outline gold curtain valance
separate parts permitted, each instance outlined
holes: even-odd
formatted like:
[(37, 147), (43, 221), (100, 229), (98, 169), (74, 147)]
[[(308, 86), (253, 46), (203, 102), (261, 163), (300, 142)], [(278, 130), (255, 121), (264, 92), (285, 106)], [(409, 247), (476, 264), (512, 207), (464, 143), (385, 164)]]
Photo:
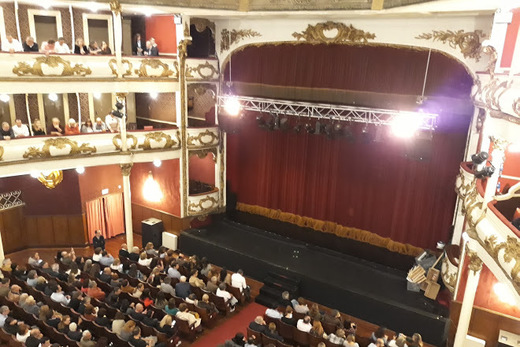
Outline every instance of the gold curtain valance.
[(299, 216), (294, 214), (266, 208), (254, 205), (250, 205), (242, 203), (237, 203), (237, 210), (244, 212), (263, 216), (272, 219), (297, 225), (301, 227), (310, 228), (314, 230), (333, 234), (339, 237), (347, 238), (362, 242), (368, 243), (375, 246), (385, 248), (393, 252), (405, 255), (414, 256), (421, 254), (424, 250), (418, 247), (393, 241), (389, 238), (385, 238), (371, 232), (355, 228), (347, 227), (328, 221), (323, 221), (307, 217)]

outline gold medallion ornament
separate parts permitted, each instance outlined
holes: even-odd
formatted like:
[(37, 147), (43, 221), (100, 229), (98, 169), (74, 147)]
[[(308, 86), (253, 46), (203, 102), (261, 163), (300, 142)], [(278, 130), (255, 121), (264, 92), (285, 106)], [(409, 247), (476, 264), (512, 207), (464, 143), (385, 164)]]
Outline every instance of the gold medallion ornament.
[(122, 11), (122, 7), (120, 2), (118, 1), (120, 0), (111, 0), (110, 3), (110, 7), (111, 11), (115, 13), (116, 14), (120, 14)]
[[(174, 71), (170, 69), (168, 64), (164, 63), (158, 59), (143, 59), (139, 68), (140, 69), (135, 69), (135, 73), (140, 77), (155, 77), (153, 78), (169, 77), (174, 74)], [(147, 66), (152, 69), (157, 69), (161, 68), (162, 72), (158, 75), (150, 75), (147, 70)]]
[[(71, 62), (65, 60), (59, 56), (43, 56), (35, 58), (35, 62), (31, 65), (25, 62), (18, 62), (12, 71), (15, 75), (22, 76), (31, 75), (43, 77), (50, 76), (84, 76), (89, 75), (92, 73), (91, 69), (80, 64), (71, 65)], [(54, 70), (47, 73), (43, 70)]]
[[(207, 146), (214, 145), (218, 144), (219, 140), (219, 136), (213, 132), (208, 129), (206, 131), (202, 132), (197, 135), (189, 135), (187, 139), (188, 148), (189, 147), (197, 147), (197, 141), (200, 145), (198, 146)], [(209, 137), (209, 140), (204, 139)]]
[(92, 146), (88, 143), (84, 143), (79, 146), (77, 142), (65, 137), (57, 138), (46, 139), (43, 146), (41, 148), (37, 147), (29, 147), (27, 151), (24, 153), (23, 158), (27, 159), (42, 158), (48, 158), (53, 157), (51, 149), (61, 150), (69, 148), (69, 152), (62, 154), (57, 154), (54, 156), (73, 156), (86, 154), (89, 155), (97, 152), (96, 147)]
[(481, 259), (478, 257), (477, 253), (472, 251), (467, 246), (466, 254), (468, 255), (469, 259), (469, 263), (468, 265), (469, 269), (475, 273), (481, 271), (483, 263)]
[(337, 22), (328, 21), (312, 25), (308, 25), (306, 29), (302, 33), (295, 32), (291, 35), (298, 40), (303, 40), (312, 43), (321, 43), (332, 44), (348, 42), (357, 42), (366, 43), (370, 40), (375, 39), (376, 35), (356, 28), (351, 24), (347, 26), (346, 24)]
[(198, 203), (190, 203), (188, 207), (188, 213), (192, 215), (197, 214), (206, 214), (210, 212), (212, 210), (218, 207), (218, 201), (214, 198), (210, 196), (208, 196), (198, 201)]
[[(123, 68), (126, 64), (126, 71), (123, 73), (121, 77), (131, 76), (132, 74), (132, 70), (133, 66), (131, 62), (127, 59), (122, 59), (121, 63), (122, 61)], [(113, 75), (118, 76), (117, 66), (117, 62), (116, 59), (111, 59), (108, 64), (110, 68)]]
[(212, 153), (213, 155), (213, 160), (216, 164), (217, 160), (217, 149), (216, 147), (212, 147), (212, 148), (203, 149), (190, 151), (189, 154), (190, 156), (197, 155), (200, 159), (204, 159), (208, 154)]
[(191, 77), (197, 79), (193, 74), (193, 73), (197, 73), (200, 77), (200, 79), (207, 81), (212, 80), (217, 80), (218, 78), (219, 72), (217, 68), (207, 61), (203, 64), (200, 64), (195, 67), (189, 68), (188, 69), (188, 73), (189, 73), (187, 77)]
[[(112, 140), (113, 144), (117, 150), (121, 150), (122, 149), (122, 145), (121, 134), (118, 134), (114, 136)], [(131, 134), (127, 134), (127, 141), (131, 139), (131, 143), (128, 147), (128, 149), (135, 149), (137, 148), (138, 140), (135, 136)]]
[(420, 39), (438, 41), (442, 42), (444, 44), (448, 43), (450, 47), (455, 49), (458, 48), (465, 58), (473, 58), (478, 62), (480, 59), (482, 50), (481, 47), (481, 40), (487, 37), (482, 30), (477, 30), (470, 32), (466, 32), (463, 30), (454, 31), (450, 30), (434, 30), (430, 33), (426, 33), (416, 36), (416, 39)]
[(63, 174), (62, 170), (54, 170), (56, 171), (46, 172), (41, 172), (37, 177), (38, 181), (40, 181), (45, 187), (49, 189), (53, 189), (59, 184), (63, 181)]
[[(169, 135), (163, 132), (153, 132), (145, 134), (145, 138), (143, 143), (138, 147), (146, 150), (155, 149), (166, 149), (175, 147), (180, 147), (180, 143), (174, 139)], [(160, 147), (152, 147), (151, 141), (158, 143), (165, 141), (164, 145)], [(177, 137), (180, 137), (180, 133), (177, 131)]]
[(246, 29), (238, 30), (234, 29), (230, 30), (226, 29), (222, 29), (221, 33), (221, 37), (220, 52), (222, 53), (225, 51), (229, 50), (231, 46), (237, 43), (246, 38), (256, 37), (260, 37), (261, 35), (260, 33), (251, 29)]

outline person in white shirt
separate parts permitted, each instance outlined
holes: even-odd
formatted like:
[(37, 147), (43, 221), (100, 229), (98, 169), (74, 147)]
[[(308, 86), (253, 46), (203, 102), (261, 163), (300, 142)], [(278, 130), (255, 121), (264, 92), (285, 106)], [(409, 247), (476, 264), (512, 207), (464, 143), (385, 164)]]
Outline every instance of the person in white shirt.
[(23, 47), (21, 43), (16, 39), (15, 40), (11, 34), (7, 34), (6, 36), (6, 40), (2, 42), (1, 48), (3, 52), (8, 52), (12, 53), (17, 52), (24, 52)]
[(63, 305), (68, 305), (70, 301), (70, 297), (64, 295), (64, 294), (60, 285), (58, 285), (55, 292), (51, 294), (50, 298), (54, 301), (60, 303), (65, 304)]
[(105, 118), (105, 124), (108, 130), (113, 133), (115, 132), (119, 132), (120, 130), (120, 119), (116, 117), (111, 113), (109, 113)]
[(238, 301), (233, 295), (226, 290), (226, 284), (222, 282), (219, 286), (217, 290), (215, 295), (219, 297), (221, 297), (225, 299), (226, 303), (230, 303), (229, 304), (233, 310), (234, 308), (234, 307)]
[(148, 258), (146, 253), (144, 252), (142, 252), (138, 261), (138, 264), (145, 266), (149, 266), (152, 260), (152, 258)]
[(10, 311), (8, 306), (3, 306), (1, 307), (0, 308), (0, 328), (3, 328), (5, 324), (5, 320), (6, 320)]
[(246, 284), (246, 280), (244, 276), (243, 275), (243, 271), (244, 270), (240, 269), (238, 271), (231, 276), (231, 285), (234, 287), (239, 288), (246, 298), (248, 301), (250, 298), (250, 289), (248, 285)]
[(55, 53), (62, 54), (70, 54), (71, 52), (69, 46), (65, 43), (65, 39), (62, 37), (61, 37), (57, 40), (59, 41), (55, 43)]
[(276, 309), (276, 307), (278, 305), (274, 305), (275, 307), (267, 308), (266, 312), (265, 310), (265, 315), (271, 318), (277, 319), (281, 319), (283, 316), (283, 314)]
[(187, 321), (190, 326), (194, 324), (195, 328), (199, 327), (201, 323), (201, 319), (200, 318), (196, 318), (193, 314), (189, 312), (188, 307), (186, 303), (181, 303), (179, 306), (179, 310), (176, 315), (176, 317), (182, 320)]
[(375, 343), (373, 342), (368, 345), (368, 347), (384, 347), (385, 345), (384, 340), (380, 338), (378, 338)]
[(30, 136), (29, 131), (27, 125), (21, 123), (23, 122), (19, 119), (15, 119), (15, 124), (12, 128), (15, 138), (26, 137)]
[(309, 332), (312, 328), (311, 320), (310, 316), (306, 316), (302, 319), (299, 319), (296, 326), (298, 330), (305, 332)]

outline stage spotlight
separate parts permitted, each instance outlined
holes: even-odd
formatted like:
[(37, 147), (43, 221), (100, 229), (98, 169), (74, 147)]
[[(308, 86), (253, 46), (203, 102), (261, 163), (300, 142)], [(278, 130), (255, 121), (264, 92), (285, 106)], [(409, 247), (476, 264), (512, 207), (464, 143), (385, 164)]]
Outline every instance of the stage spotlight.
[(350, 142), (354, 142), (355, 139), (354, 134), (350, 126), (345, 126), (343, 130), (343, 136)]
[(316, 135), (320, 135), (322, 132), (324, 125), (318, 120), (317, 122), (316, 120), (314, 134)]
[(153, 91), (155, 92), (150, 92), (149, 95), (153, 100), (156, 100), (158, 96), (158, 92), (157, 92)]
[(11, 97), (7, 94), (0, 94), (0, 101), (4, 102), (5, 103), (9, 102), (10, 98)]
[(305, 129), (307, 132), (308, 133), (314, 133), (315, 131), (315, 130), (310, 123), (306, 123), (305, 125)]
[(341, 132), (342, 128), (342, 125), (338, 122), (339, 123), (335, 123), (334, 126), (334, 131), (338, 133)]
[(300, 133), (302, 129), (302, 125), (299, 123), (297, 123), (294, 128), (295, 129), (293, 129), (295, 133), (299, 134)]
[(333, 138), (334, 134), (333, 127), (333, 125), (329, 123), (328, 123), (322, 128), (324, 128), (324, 132), (329, 138)]
[(474, 172), (475, 177), (478, 179), (484, 178), (486, 177), (490, 177), (494, 174), (495, 170), (495, 167), (493, 166), (487, 166), (479, 170)]
[(415, 135), (419, 129), (421, 125), (422, 121), (421, 117), (414, 115), (410, 115), (404, 114), (396, 117), (392, 120), (391, 127), (393, 134), (398, 137), (403, 138), (409, 138)]
[(489, 157), (489, 155), (487, 152), (483, 151), (482, 152), (475, 154), (472, 155), (471, 158), (474, 165), (479, 165), (486, 161)]
[(224, 102), (224, 110), (226, 111), (228, 115), (233, 116), (238, 116), (240, 112), (241, 108), (241, 107), (240, 103), (237, 97), (233, 96), (227, 96)]
[(284, 115), (285, 116), (281, 116), (279, 120), (279, 126), (282, 131), (286, 131), (287, 130), (290, 128), (290, 124), (289, 119), (288, 117)]
[(48, 94), (49, 101), (50, 99), (51, 101), (56, 102), (58, 99), (58, 95), (55, 93), (52, 93)]
[(81, 166), (76, 168), (76, 172), (79, 174), (83, 174), (85, 172), (85, 168)]
[(160, 167), (162, 165), (162, 161), (158, 159), (156, 159), (153, 161), (153, 165), (156, 167)]

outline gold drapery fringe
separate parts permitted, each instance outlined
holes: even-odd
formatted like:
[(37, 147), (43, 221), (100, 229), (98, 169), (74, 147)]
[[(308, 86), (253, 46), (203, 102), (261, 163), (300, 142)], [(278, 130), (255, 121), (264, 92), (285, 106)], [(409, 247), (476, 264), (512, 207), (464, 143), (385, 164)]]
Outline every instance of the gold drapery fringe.
[(238, 202), (236, 208), (240, 211), (258, 215), (288, 223), (322, 232), (333, 234), (339, 237), (347, 238), (366, 243), (408, 256), (416, 256), (422, 253), (424, 249), (411, 245), (393, 241), (389, 238), (385, 238), (371, 232), (365, 230), (343, 226), (333, 222), (327, 221), (323, 221), (307, 217), (300, 216), (290, 213), (284, 212), (259, 206), (246, 204)]

